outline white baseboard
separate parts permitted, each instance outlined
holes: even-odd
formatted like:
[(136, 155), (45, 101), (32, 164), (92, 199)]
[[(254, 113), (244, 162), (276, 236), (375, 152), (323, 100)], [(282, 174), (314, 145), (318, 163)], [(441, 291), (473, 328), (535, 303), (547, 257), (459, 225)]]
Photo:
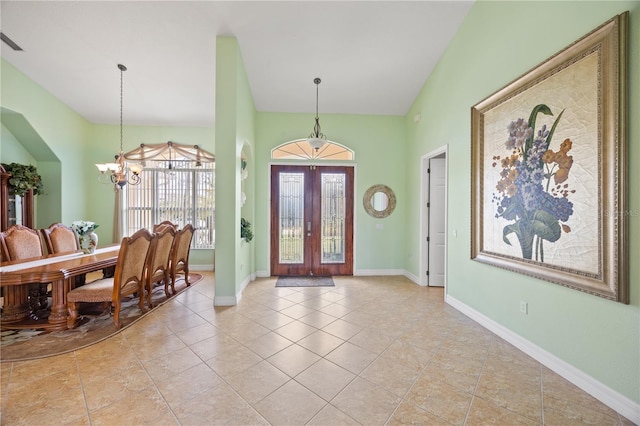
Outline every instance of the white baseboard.
[(256, 271), (255, 276), (259, 278), (267, 278), (271, 276), (268, 271), (264, 270), (260, 271)]
[(563, 360), (550, 353), (479, 312), (453, 297), (445, 294), (445, 302), (516, 347), (542, 364), (566, 379), (636, 424), (640, 424), (640, 405), (627, 397), (610, 388), (604, 384)]
[(404, 276), (416, 284), (421, 285), (420, 282), (419, 277), (405, 270), (403, 274)]
[[(254, 274), (250, 274), (252, 275), (247, 276), (243, 282), (242, 283), (240, 289), (240, 296), (244, 290), (248, 285), (250, 283), (256, 279), (256, 275)], [(240, 300), (240, 297), (237, 297), (238, 301)]]
[(234, 296), (214, 296), (214, 306), (234, 306), (238, 303), (238, 298)]
[(212, 264), (208, 264), (198, 265), (190, 264), (189, 266), (189, 270), (192, 271), (214, 271), (214, 265)]
[(354, 271), (353, 276), (387, 276), (404, 275), (405, 271), (401, 269), (362, 269)]

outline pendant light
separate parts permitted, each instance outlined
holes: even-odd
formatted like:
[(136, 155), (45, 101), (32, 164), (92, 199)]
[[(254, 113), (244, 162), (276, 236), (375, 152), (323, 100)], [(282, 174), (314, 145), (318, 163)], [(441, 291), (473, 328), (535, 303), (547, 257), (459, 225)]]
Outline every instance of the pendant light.
[(318, 98), (319, 84), (321, 83), (321, 79), (316, 77), (313, 81), (316, 85), (316, 111), (315, 124), (312, 133), (308, 136), (307, 141), (309, 145), (317, 151), (327, 142), (325, 135), (321, 131), (318, 113)]
[(118, 64), (117, 66), (120, 71), (120, 149), (119, 154), (115, 155), (115, 163), (95, 164), (100, 172), (98, 180), (103, 183), (110, 183), (115, 184), (115, 190), (123, 187), (127, 184), (136, 185), (140, 183), (141, 179), (140, 175), (143, 167), (139, 164), (131, 164), (127, 168), (125, 164), (125, 158), (123, 148), (123, 74), (127, 69), (126, 65)]

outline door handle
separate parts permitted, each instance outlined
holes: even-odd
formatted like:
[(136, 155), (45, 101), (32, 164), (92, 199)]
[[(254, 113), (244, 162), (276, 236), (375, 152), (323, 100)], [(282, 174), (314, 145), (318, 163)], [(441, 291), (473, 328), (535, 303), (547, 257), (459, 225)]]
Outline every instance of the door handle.
[(307, 231), (310, 232), (311, 230), (311, 221), (307, 222)]

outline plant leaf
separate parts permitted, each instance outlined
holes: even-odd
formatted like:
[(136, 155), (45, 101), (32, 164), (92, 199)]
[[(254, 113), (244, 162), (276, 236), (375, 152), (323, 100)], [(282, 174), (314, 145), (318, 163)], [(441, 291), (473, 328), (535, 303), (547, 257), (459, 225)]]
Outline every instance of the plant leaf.
[(533, 233), (542, 239), (551, 242), (557, 241), (561, 235), (562, 229), (558, 221), (554, 216), (543, 210), (539, 210), (534, 213), (530, 223)]

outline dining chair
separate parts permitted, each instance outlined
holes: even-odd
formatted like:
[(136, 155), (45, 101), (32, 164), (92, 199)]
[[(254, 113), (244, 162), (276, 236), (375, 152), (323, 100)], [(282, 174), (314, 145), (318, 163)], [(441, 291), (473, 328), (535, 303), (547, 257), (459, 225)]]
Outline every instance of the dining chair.
[[(53, 254), (80, 251), (80, 246), (78, 236), (73, 229), (61, 223), (53, 223), (47, 228), (41, 229), (42, 234), (48, 253)], [(76, 276), (73, 282), (74, 287), (78, 287), (84, 285), (86, 281), (86, 274), (83, 274)]]
[(157, 239), (146, 229), (141, 229), (131, 236), (122, 238), (114, 275), (110, 278), (104, 278), (74, 289), (67, 294), (67, 303), (68, 315), (67, 322), (68, 328), (75, 328), (78, 316), (79, 302), (103, 302), (105, 308), (110, 304), (113, 309), (113, 319), (117, 328), (121, 328), (122, 324), (119, 318), (123, 297), (136, 294), (139, 298), (139, 307), (142, 312), (146, 312), (144, 305), (145, 294), (144, 282), (145, 268), (149, 254), (154, 252)]
[(2, 253), (2, 257), (4, 261), (21, 260), (43, 256), (44, 254), (42, 242), (38, 231), (22, 225), (17, 224), (12, 226), (4, 232), (0, 232), (0, 242)]
[(173, 245), (169, 267), (169, 270), (171, 282), (171, 287), (173, 294), (176, 294), (175, 285), (177, 275), (181, 273), (184, 274), (185, 282), (187, 286), (191, 286), (188, 280), (189, 268), (189, 258), (191, 242), (195, 230), (191, 224), (187, 224), (180, 230), (176, 234)]
[(50, 254), (76, 251), (80, 249), (77, 235), (73, 229), (61, 223), (53, 223), (47, 228), (41, 229), (47, 249)]
[(163, 282), (166, 296), (170, 298), (169, 289), (169, 265), (171, 252), (176, 234), (175, 229), (169, 226), (162, 226), (158, 232), (154, 233), (156, 237), (157, 241), (155, 249), (148, 257), (148, 264), (146, 268), (145, 285), (147, 292), (147, 305), (152, 309), (152, 295), (153, 287), (155, 283)]
[(153, 232), (157, 232), (163, 227), (170, 227), (174, 229), (174, 231), (178, 231), (178, 225), (170, 221), (166, 220), (154, 225), (153, 228)]
[[(4, 232), (0, 232), (0, 249), (3, 261), (23, 260), (27, 259), (40, 257), (44, 255), (43, 244), (39, 232), (35, 230), (17, 223)], [(46, 283), (32, 283), (22, 288), (12, 290), (21, 292), (20, 298), (27, 301), (29, 308), (29, 315), (34, 319), (39, 319), (44, 313), (48, 305), (48, 287)], [(3, 288), (3, 297), (5, 291)]]

